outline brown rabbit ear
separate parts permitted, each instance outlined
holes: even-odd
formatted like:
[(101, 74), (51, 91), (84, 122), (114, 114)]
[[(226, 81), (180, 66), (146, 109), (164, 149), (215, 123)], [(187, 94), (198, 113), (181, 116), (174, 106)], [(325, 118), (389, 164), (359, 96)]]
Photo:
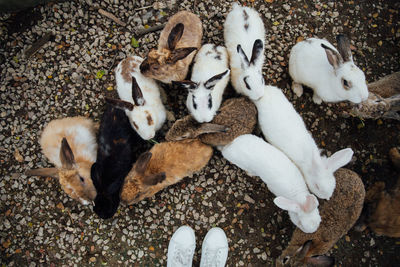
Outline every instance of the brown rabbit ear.
[(331, 48), (323, 44), (321, 44), (322, 48), (324, 48), (327, 56), (327, 58), (329, 62), (335, 69), (339, 67), (339, 66), (343, 61), (343, 60), (340, 54), (335, 51)]
[(166, 179), (166, 173), (164, 172), (160, 172), (162, 173), (159, 173), (147, 176), (143, 179), (143, 183), (146, 185), (152, 186), (162, 182)]
[(329, 267), (333, 267), (335, 263), (335, 259), (332, 257), (322, 255), (322, 256), (309, 257), (305, 259), (305, 263), (309, 264), (313, 266)]
[(338, 46), (338, 50), (344, 61), (345, 62), (350, 61), (352, 57), (351, 49), (350, 46), (350, 42), (347, 36), (343, 35), (344, 34), (340, 34), (336, 36), (336, 38)]
[(41, 176), (46, 177), (59, 178), (58, 173), (58, 172), (57, 168), (41, 168), (39, 169), (34, 169), (25, 171), (25, 175), (32, 176)]
[(131, 103), (123, 100), (118, 99), (114, 99), (106, 97), (105, 98), (106, 102), (111, 105), (115, 107), (116, 108), (124, 110), (128, 110), (132, 111), (134, 107), (135, 106)]
[(198, 130), (199, 134), (197, 135), (209, 133), (225, 132), (229, 130), (230, 128), (224, 125), (215, 124), (211, 123), (205, 123), (201, 124), (199, 129)]
[(168, 37), (168, 47), (170, 50), (174, 50), (178, 42), (181, 38), (183, 34), (184, 29), (184, 25), (181, 23), (179, 23), (173, 27)]
[(146, 170), (149, 163), (151, 159), (152, 155), (152, 153), (150, 152), (145, 152), (140, 155), (135, 164), (135, 171), (140, 174), (144, 174), (145, 170)]
[(301, 248), (299, 248), (298, 252), (296, 254), (296, 259), (301, 260), (302, 260), (306, 257), (308, 252), (310, 249), (312, 244), (312, 240), (309, 240), (305, 242)]
[(194, 51), (198, 49), (195, 47), (188, 47), (184, 48), (179, 48), (172, 51), (170, 59), (166, 62), (170, 64), (174, 64), (179, 60), (180, 60), (186, 57), (192, 53)]
[(144, 100), (142, 92), (137, 82), (135, 77), (132, 76), (132, 97), (136, 106), (142, 106), (145, 104), (145, 100)]
[(68, 143), (66, 138), (64, 137), (62, 140), (61, 144), (60, 155), (60, 160), (63, 168), (70, 169), (72, 169), (75, 162), (73, 153)]

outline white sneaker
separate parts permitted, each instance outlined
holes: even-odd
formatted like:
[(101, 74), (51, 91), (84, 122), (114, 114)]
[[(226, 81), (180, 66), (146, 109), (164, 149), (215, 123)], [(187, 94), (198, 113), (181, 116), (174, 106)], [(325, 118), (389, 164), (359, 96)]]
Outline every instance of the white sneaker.
[(203, 241), (202, 248), (202, 253), (201, 258), (200, 267), (224, 267), (227, 260), (228, 252), (228, 243), (227, 238), (223, 230), (219, 227), (215, 227), (210, 229), (205, 237)]
[(188, 226), (180, 226), (174, 233), (169, 243), (168, 250), (167, 263), (167, 267), (191, 267), (192, 265), (193, 257), (196, 244), (195, 234), (192, 228)]

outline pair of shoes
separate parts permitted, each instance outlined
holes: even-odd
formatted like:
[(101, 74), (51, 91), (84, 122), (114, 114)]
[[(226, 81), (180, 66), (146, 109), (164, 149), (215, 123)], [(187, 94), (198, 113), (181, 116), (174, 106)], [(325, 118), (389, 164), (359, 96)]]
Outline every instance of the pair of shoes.
[[(171, 239), (168, 248), (167, 267), (191, 267), (196, 243), (195, 235), (193, 229), (188, 226), (182, 226), (176, 230)], [(224, 267), (228, 256), (228, 243), (227, 238), (224, 232), (221, 228), (215, 227), (208, 232), (203, 241), (202, 248), (202, 252), (200, 264), (200, 267)]]

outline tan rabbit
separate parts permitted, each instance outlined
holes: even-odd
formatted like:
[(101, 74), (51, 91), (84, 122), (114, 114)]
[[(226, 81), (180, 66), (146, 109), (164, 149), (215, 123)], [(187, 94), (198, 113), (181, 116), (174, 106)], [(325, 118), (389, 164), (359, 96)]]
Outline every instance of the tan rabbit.
[(180, 140), (191, 138), (199, 138), (204, 143), (214, 146), (220, 146), (229, 144), (231, 142), (237, 137), (244, 134), (251, 134), (257, 122), (257, 110), (254, 104), (246, 97), (227, 99), (223, 104), (218, 113), (210, 123), (199, 124), (189, 115), (175, 122), (165, 137), (167, 141)]
[(121, 200), (127, 204), (133, 204), (150, 197), (154, 195), (159, 191), (168, 186), (176, 183), (195, 172), (199, 171), (207, 164), (211, 157), (213, 152), (212, 148), (195, 139), (193, 140), (187, 140), (176, 142), (166, 142), (157, 144), (148, 152), (143, 153), (136, 162), (125, 180), (121, 195)]
[(202, 33), (202, 24), (198, 16), (188, 11), (180, 11), (171, 17), (161, 33), (159, 41), (158, 48), (150, 51), (147, 58), (141, 63), (140, 68), (142, 74), (150, 78), (152, 78), (168, 84), (172, 81), (182, 81), (187, 75), (189, 67), (196, 53), (192, 51), (200, 49), (203, 32)]
[(58, 178), (62, 188), (70, 197), (79, 201), (85, 205), (89, 204), (96, 196), (96, 190), (92, 182), (90, 175), (91, 166), (96, 160), (97, 146), (95, 132), (95, 125), (92, 120), (84, 117), (70, 117), (51, 121), (45, 128), (41, 136), (40, 143), (43, 153), (56, 168), (44, 168), (25, 171), (27, 175), (48, 176)]
[(296, 228), (288, 245), (276, 262), (276, 266), (306, 266), (309, 264), (313, 266), (322, 266), (322, 264), (328, 264), (333, 266), (333, 260), (326, 256), (312, 257), (312, 256), (325, 254), (355, 223), (359, 217), (364, 204), (365, 191), (363, 183), (359, 175), (352, 171), (347, 169), (341, 168), (335, 172), (336, 182), (336, 187), (334, 192), (329, 201), (324, 200), (320, 200), (320, 212), (322, 220), (320, 226), (316, 232), (309, 234), (302, 232), (300, 229)]

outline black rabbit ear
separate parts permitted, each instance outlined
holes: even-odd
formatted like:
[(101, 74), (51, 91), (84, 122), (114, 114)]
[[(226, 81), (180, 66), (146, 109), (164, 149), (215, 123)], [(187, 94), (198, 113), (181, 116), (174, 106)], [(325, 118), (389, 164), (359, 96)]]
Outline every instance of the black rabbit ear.
[(250, 62), (250, 64), (255, 64), (256, 61), (260, 59), (262, 54), (264, 45), (261, 39), (256, 39), (258, 40), (255, 40), (252, 51), (252, 56)]
[(142, 106), (145, 104), (145, 100), (144, 100), (142, 92), (137, 82), (135, 77), (132, 76), (132, 97), (136, 106)]
[(182, 81), (172, 81), (172, 85), (175, 87), (182, 88), (184, 88), (188, 90), (195, 90), (198, 86), (198, 84), (189, 80), (184, 80)]
[(149, 163), (151, 159), (152, 155), (152, 153), (150, 152), (145, 152), (140, 155), (135, 164), (135, 171), (140, 174), (144, 174), (145, 170), (146, 170)]
[(106, 102), (111, 105), (115, 107), (116, 108), (124, 110), (128, 110), (132, 111), (134, 107), (135, 106), (131, 103), (123, 100), (118, 99), (114, 99), (106, 97), (105, 98)]
[(61, 142), (60, 156), (60, 160), (63, 168), (70, 169), (72, 169), (75, 162), (73, 153), (68, 143), (66, 138), (64, 137)]
[(212, 77), (205, 82), (204, 85), (206, 89), (213, 89), (216, 84), (229, 73), (229, 69), (225, 71)]
[(309, 264), (312, 266), (329, 267), (333, 267), (335, 264), (335, 259), (332, 257), (321, 255), (322, 256), (317, 256), (306, 258), (305, 263)]
[[(237, 47), (237, 52), (240, 56), (242, 60), (242, 65), (244, 64), (245, 66), (249, 66), (250, 64), (249, 60), (247, 56), (243, 50), (240, 44), (238, 44)], [(243, 69), (243, 66), (242, 67)]]
[(324, 48), (327, 56), (327, 58), (329, 62), (335, 69), (339, 67), (339, 66), (342, 62), (343, 61), (341, 55), (331, 48), (323, 44), (321, 44), (322, 48)]
[(155, 185), (162, 182), (166, 179), (166, 174), (165, 172), (161, 172), (156, 174), (150, 175), (144, 178), (143, 183), (150, 186)]
[(186, 47), (184, 48), (179, 48), (172, 51), (170, 59), (168, 60), (167, 61), (168, 64), (174, 64), (178, 61), (183, 59), (189, 55), (194, 51), (198, 49), (195, 47)]
[(107, 193), (111, 195), (116, 193), (120, 193), (119, 192), (121, 189), (123, 185), (124, 179), (117, 179), (119, 180), (115, 181), (108, 186), (107, 189)]
[(179, 23), (173, 27), (168, 37), (168, 47), (170, 50), (174, 50), (178, 42), (181, 38), (183, 34), (184, 29), (184, 25), (181, 23)]
[(350, 46), (350, 42), (347, 36), (342, 34), (340, 34), (336, 36), (336, 38), (338, 46), (338, 50), (344, 61), (345, 62), (350, 61), (352, 57), (351, 49)]

